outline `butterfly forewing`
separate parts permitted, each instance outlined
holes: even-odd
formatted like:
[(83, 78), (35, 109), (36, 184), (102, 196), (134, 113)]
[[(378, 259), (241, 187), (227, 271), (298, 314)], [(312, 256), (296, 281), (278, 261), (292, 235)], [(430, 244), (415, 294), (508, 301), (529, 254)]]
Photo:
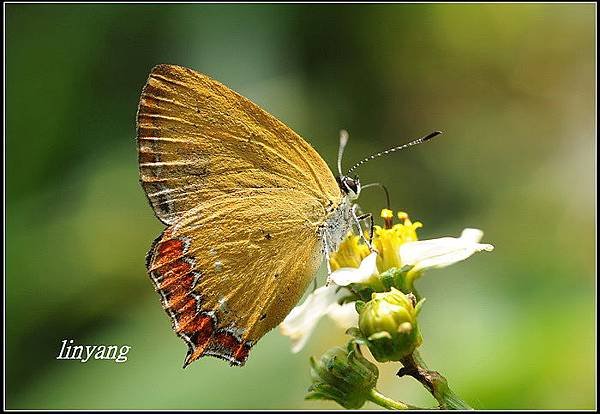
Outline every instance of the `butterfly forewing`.
[(296, 133), (253, 103), (221, 84), (195, 71), (173, 65), (159, 65), (154, 68), (142, 92), (137, 117), (140, 181), (158, 218), (168, 226), (148, 252), (147, 267), (176, 333), (188, 344), (187, 364), (204, 355), (218, 356), (238, 365), (245, 363), (250, 347), (283, 319), (300, 298), (322, 260), (323, 224), (342, 202), (342, 195), (333, 175), (316, 151)]
[(190, 209), (210, 198), (242, 188), (288, 188), (299, 189), (325, 201), (339, 199), (340, 193), (335, 179), (324, 161), (310, 145), (285, 125), (250, 101), (216, 81), (189, 69), (171, 65), (157, 65), (152, 71), (142, 93), (137, 116), (137, 126), (140, 174), (142, 185), (158, 217), (166, 224), (172, 223)]

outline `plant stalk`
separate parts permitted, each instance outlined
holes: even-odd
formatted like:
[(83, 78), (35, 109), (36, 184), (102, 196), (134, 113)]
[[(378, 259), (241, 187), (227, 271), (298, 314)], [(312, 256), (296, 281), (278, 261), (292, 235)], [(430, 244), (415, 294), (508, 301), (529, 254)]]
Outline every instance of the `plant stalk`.
[(437, 401), (440, 409), (455, 410), (472, 410), (472, 408), (452, 391), (448, 385), (447, 381), (442, 375), (435, 371), (429, 370), (418, 352), (414, 351), (412, 354), (401, 360), (404, 367), (399, 370), (397, 374), (400, 377), (407, 375), (411, 376), (419, 381), (423, 385), (424, 385)]
[(384, 408), (391, 410), (405, 410), (415, 408), (401, 402), (397, 401), (385, 396), (377, 391), (374, 387), (370, 392), (369, 398), (368, 399), (378, 405)]

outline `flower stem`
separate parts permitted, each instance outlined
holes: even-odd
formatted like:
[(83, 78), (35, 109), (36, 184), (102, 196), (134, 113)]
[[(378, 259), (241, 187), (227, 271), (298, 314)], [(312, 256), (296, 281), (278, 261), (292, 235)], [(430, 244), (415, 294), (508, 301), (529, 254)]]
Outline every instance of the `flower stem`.
[(472, 410), (472, 408), (452, 391), (448, 385), (447, 380), (438, 372), (429, 370), (417, 350), (415, 352), (402, 360), (401, 361), (404, 367), (398, 371), (397, 375), (401, 377), (405, 375), (409, 375), (416, 379), (425, 386), (438, 402), (441, 409), (456, 410)]
[(390, 398), (385, 396), (377, 391), (374, 387), (370, 392), (368, 399), (378, 405), (387, 409), (394, 410), (404, 410), (411, 409), (416, 408), (400, 402), (396, 401)]

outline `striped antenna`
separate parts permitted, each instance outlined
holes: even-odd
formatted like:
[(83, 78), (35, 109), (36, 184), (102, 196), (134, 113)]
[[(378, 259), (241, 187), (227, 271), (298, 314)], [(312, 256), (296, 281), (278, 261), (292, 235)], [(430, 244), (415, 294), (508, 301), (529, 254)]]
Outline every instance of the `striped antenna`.
[(365, 158), (356, 164), (348, 170), (347, 175), (348, 175), (356, 169), (365, 163), (379, 157), (417, 145), (425, 142), (441, 134), (441, 131), (435, 131), (423, 137), (410, 142), (375, 154)]

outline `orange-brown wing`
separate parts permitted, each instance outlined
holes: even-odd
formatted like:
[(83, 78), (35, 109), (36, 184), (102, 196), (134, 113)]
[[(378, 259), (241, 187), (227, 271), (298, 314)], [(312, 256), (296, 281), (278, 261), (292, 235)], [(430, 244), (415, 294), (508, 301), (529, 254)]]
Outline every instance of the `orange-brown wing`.
[(204, 355), (212, 355), (228, 360), (233, 365), (243, 365), (251, 346), (267, 332), (280, 323), (298, 301), (315, 273), (322, 259), (322, 244), (319, 231), (326, 214), (319, 200), (300, 191), (285, 189), (259, 189), (241, 191), (216, 197), (191, 210), (178, 221), (167, 228), (155, 242), (148, 254), (147, 267), (156, 289), (160, 293), (163, 306), (171, 318), (173, 330), (188, 344), (189, 349), (184, 366)]
[(159, 65), (154, 67), (142, 92), (137, 115), (137, 132), (141, 183), (159, 219), (166, 224), (171, 224), (193, 207), (210, 198), (244, 188), (284, 188), (301, 190), (321, 200), (323, 205), (339, 201), (341, 195), (334, 177), (324, 161), (310, 145), (285, 125), (250, 101), (220, 83), (190, 69), (171, 65)]

